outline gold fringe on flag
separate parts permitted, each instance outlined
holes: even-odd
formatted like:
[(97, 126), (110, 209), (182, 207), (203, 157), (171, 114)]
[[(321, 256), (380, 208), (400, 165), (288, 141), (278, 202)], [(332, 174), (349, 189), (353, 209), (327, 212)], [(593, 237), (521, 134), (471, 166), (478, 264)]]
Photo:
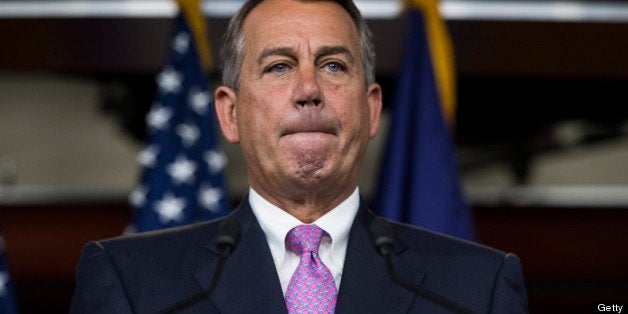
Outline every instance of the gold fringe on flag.
[(435, 79), (442, 104), (443, 113), (446, 121), (450, 127), (453, 127), (455, 122), (456, 100), (456, 84), (454, 55), (452, 46), (445, 22), (440, 15), (438, 7), (439, 0), (402, 0), (406, 6), (413, 7), (420, 10), (423, 14), (430, 53), (433, 66)]
[(200, 60), (202, 69), (206, 72), (212, 69), (212, 58), (207, 33), (207, 27), (206, 20), (201, 11), (201, 0), (176, 0), (176, 2), (183, 13), (193, 34), (195, 43)]

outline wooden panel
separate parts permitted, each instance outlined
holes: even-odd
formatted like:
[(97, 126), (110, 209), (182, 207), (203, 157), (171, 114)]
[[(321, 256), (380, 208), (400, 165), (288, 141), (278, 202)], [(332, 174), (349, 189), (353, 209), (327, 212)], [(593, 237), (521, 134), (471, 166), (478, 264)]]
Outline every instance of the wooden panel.
[(628, 251), (624, 249), (628, 239), (628, 210), (612, 208), (536, 208), (507, 207), (503, 208), (477, 208), (476, 213), (479, 241), (502, 250), (516, 253), (522, 260), (528, 291), (531, 313), (588, 313), (591, 305), (596, 302), (628, 302)]
[[(628, 78), (628, 40), (628, 23), (592, 23), (471, 21), (457, 20), (448, 22), (456, 53), (457, 66), (461, 75), (559, 77)], [(0, 29), (7, 30), (0, 33), (0, 42), (9, 43), (0, 47), (0, 68), (19, 70), (45, 70), (68, 71), (93, 74), (130, 73), (154, 73), (160, 69), (165, 59), (170, 31), (171, 20), (166, 18), (22, 18), (8, 19), (0, 19)], [(385, 75), (396, 73), (401, 59), (403, 43), (405, 36), (405, 21), (401, 16), (393, 19), (374, 19), (368, 21), (374, 33), (378, 58), (378, 74)], [(209, 19), (209, 37), (215, 57), (219, 42), (228, 21), (223, 18)]]
[(530, 77), (591, 78), (628, 78), (628, 40), (628, 24), (616, 23), (600, 23), (516, 22), (460, 21), (449, 23), (453, 42), (456, 50), (456, 58), (460, 73), (465, 75)]
[(479, 208), (476, 209), (479, 241), (500, 249), (517, 253), (525, 263), (526, 274), (527, 278), (570, 279), (577, 273), (580, 280), (620, 279), (628, 281), (628, 250), (619, 249), (628, 242), (628, 211), (622, 209), (594, 208)]
[(67, 313), (74, 287), (74, 273), (82, 248), (88, 241), (117, 236), (121, 234), (129, 220), (128, 208), (123, 202), (112, 204), (64, 204), (29, 206), (0, 206), (1, 233), (7, 246), (5, 252), (11, 275), (15, 283), (19, 306), (21, 313)]
[(8, 44), (0, 46), (0, 68), (18, 70), (46, 70), (65, 71), (92, 74), (100, 74), (134, 72), (156, 72), (165, 63), (167, 43), (170, 32), (171, 21), (167, 19), (104, 19), (58, 18), (36, 19), (0, 19), (0, 28), (7, 31), (0, 32), (0, 40)]

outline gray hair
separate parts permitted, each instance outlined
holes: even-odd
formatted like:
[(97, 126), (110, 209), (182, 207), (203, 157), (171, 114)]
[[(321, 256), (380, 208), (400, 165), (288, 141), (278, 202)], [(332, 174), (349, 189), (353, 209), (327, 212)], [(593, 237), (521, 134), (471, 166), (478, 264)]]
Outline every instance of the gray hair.
[[(237, 92), (239, 87), (239, 82), (244, 54), (245, 39), (242, 31), (242, 27), (245, 19), (254, 8), (265, 0), (248, 0), (231, 19), (221, 44), (220, 51), (220, 55), (222, 62), (222, 76), (223, 84), (233, 89)], [(350, 16), (357, 28), (359, 35), (359, 42), (365, 80), (367, 86), (375, 82), (375, 52), (371, 33), (366, 22), (352, 0), (330, 0), (341, 5)], [(301, 1), (326, 1), (324, 0), (298, 0)]]

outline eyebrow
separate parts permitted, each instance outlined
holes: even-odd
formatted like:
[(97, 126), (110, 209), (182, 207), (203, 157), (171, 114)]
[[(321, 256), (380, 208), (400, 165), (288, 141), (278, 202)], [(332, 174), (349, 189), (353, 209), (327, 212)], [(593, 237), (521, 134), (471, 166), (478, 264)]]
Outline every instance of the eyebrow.
[(297, 59), (297, 54), (292, 48), (284, 47), (274, 47), (272, 48), (268, 48), (263, 50), (259, 56), (257, 60), (258, 64), (262, 64), (265, 58), (269, 57), (270, 56), (285, 56), (289, 57), (293, 59)]
[[(343, 55), (347, 58), (350, 63), (355, 63), (354, 58), (350, 51), (346, 46), (342, 45), (336, 45), (332, 46), (325, 46), (319, 47), (315, 54), (317, 59), (324, 56), (335, 55)], [(297, 60), (297, 53), (294, 49), (287, 47), (274, 47), (272, 48), (268, 48), (263, 50), (259, 56), (257, 60), (258, 64), (262, 64), (265, 58), (272, 56), (286, 56), (293, 59)]]
[(316, 52), (317, 59), (318, 58), (330, 55), (344, 55), (351, 64), (355, 63), (354, 58), (347, 46), (341, 45), (336, 45), (334, 46), (323, 46), (319, 48)]

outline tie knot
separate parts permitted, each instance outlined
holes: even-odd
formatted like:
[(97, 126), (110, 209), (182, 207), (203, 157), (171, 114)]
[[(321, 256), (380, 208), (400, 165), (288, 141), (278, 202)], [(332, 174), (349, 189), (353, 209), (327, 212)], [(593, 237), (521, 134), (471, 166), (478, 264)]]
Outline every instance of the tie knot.
[(301, 254), (305, 252), (315, 252), (317, 251), (323, 235), (324, 231), (316, 225), (299, 225), (289, 231), (286, 237), (286, 244), (290, 250), (298, 254)]

